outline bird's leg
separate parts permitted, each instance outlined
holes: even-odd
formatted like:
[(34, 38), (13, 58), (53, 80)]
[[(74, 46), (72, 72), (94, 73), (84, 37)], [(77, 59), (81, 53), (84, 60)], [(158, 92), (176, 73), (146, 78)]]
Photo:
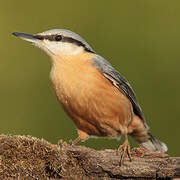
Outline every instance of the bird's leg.
[(124, 143), (118, 148), (117, 153), (119, 156), (120, 154), (120, 162), (119, 163), (121, 167), (125, 154), (129, 155), (128, 156), (130, 161), (132, 160), (130, 152), (130, 145), (129, 145), (127, 133), (125, 133), (124, 138)]
[(71, 140), (70, 139), (69, 144), (73, 146), (74, 145), (80, 142), (81, 140), (80, 136), (78, 136), (75, 140)]
[(78, 129), (78, 133), (79, 135), (76, 139), (72, 141), (72, 140), (69, 141), (70, 145), (75, 145), (81, 141), (83, 141), (87, 139), (89, 135), (83, 131)]

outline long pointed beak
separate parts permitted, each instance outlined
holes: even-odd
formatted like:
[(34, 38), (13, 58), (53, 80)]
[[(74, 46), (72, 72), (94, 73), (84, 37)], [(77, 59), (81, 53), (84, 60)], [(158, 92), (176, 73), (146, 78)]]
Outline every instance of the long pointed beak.
[(18, 32), (13, 32), (12, 34), (24, 40), (34, 43), (36, 43), (40, 41), (41, 40), (37, 39), (35, 34), (30, 34)]

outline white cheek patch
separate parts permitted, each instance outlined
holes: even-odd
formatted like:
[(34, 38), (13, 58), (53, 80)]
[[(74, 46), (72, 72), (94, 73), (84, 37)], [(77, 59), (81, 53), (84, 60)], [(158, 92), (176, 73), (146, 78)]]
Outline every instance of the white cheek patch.
[(56, 55), (60, 54), (65, 55), (76, 55), (82, 51), (83, 49), (83, 47), (79, 46), (76, 45), (71, 43), (65, 42), (58, 42), (54, 41), (44, 40), (42, 44), (43, 47), (44, 45), (44, 49), (42, 46), (42, 49), (46, 50), (44, 51), (49, 51), (53, 54)]

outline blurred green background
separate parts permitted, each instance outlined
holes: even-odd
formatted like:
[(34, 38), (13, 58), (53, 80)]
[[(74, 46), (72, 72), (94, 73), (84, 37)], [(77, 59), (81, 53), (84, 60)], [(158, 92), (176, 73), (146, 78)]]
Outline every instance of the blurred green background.
[[(179, 83), (180, 72), (180, 1), (156, 0), (147, 1), (141, 0), (112, 1), (82, 0), (77, 1), (73, 0), (69, 0), (39, 1), (35, 0), (27, 1), (22, 0), (14, 1), (6, 0), (8, 1), (1, 1), (0, 10), (0, 20), (1, 24), (0, 33), (0, 50), (1, 54), (0, 61), (0, 115), (1, 121), (0, 132), (6, 134), (23, 134), (30, 135), (45, 139), (55, 144), (61, 138), (68, 141), (77, 137), (75, 126), (63, 111), (57, 101), (51, 86), (49, 78), (49, 74), (51, 66), (49, 58), (43, 52), (24, 41), (18, 39), (11, 35), (11, 32), (16, 31), (30, 33), (36, 33), (55, 28), (62, 28), (71, 30), (81, 35), (97, 52), (108, 60), (128, 79), (135, 91), (152, 133), (168, 145), (170, 155), (175, 156), (179, 155), (180, 149), (179, 130), (180, 132), (180, 114), (179, 110), (180, 94), (180, 81)], [(122, 141), (99, 139), (90, 139), (83, 144), (96, 149), (113, 148), (117, 148)], [(131, 144), (135, 146), (137, 145), (131, 138)]]

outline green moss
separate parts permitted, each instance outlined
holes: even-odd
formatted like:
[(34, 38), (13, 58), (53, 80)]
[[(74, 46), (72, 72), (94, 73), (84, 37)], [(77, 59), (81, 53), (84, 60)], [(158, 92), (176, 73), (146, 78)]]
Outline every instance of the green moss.
[(82, 173), (81, 167), (77, 166), (76, 159), (67, 155), (65, 148), (66, 148), (63, 144), (61, 147), (50, 143), (42, 139), (41, 140), (30, 136), (22, 136), (0, 135), (0, 179), (7, 179), (11, 178), (18, 179), (18, 178), (23, 179), (47, 179), (51, 178), (55, 179), (59, 179), (62, 177), (69, 177), (72, 175), (77, 174), (77, 172)]

